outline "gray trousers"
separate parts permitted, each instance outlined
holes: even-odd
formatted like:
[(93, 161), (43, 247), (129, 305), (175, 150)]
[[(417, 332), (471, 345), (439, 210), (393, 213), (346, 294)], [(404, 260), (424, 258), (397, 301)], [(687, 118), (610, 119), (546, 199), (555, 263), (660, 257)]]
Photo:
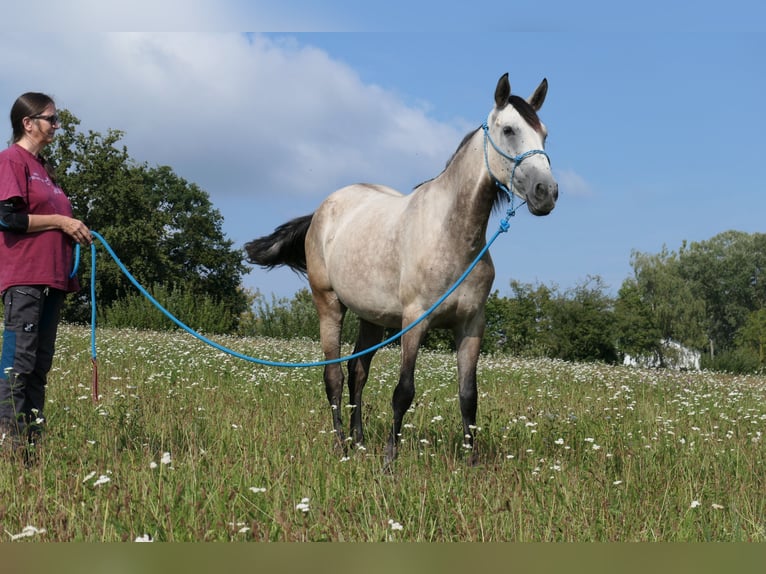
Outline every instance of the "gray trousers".
[(43, 286), (13, 286), (3, 293), (4, 315), (4, 328), (2, 348), (0, 359), (0, 427), (4, 433), (9, 431), (18, 439), (34, 439), (33, 435), (41, 428), (44, 421), (44, 409), (47, 375), (52, 365), (60, 313), (64, 300), (65, 292)]

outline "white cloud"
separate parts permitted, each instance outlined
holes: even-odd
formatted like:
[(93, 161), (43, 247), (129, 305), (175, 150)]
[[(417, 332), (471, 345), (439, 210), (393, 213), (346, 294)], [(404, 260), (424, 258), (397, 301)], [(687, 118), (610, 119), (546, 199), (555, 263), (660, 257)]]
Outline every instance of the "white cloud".
[(338, 186), (364, 180), (406, 187), (403, 191), (438, 173), (464, 134), (455, 127), (432, 120), (423, 109), (410, 107), (394, 94), (362, 82), (355, 71), (322, 51), (287, 38), (244, 34), (146, 33), (52, 34), (22, 53), (13, 48), (23, 37), (7, 35), (0, 39), (2, 52), (17, 54), (6, 61), (6, 77), (0, 81), (0, 94), (7, 109), (22, 91), (38, 90), (53, 94), (59, 106), (67, 108), (82, 120), (81, 128), (104, 132), (109, 128), (123, 130), (128, 151), (139, 161), (170, 166), (181, 176), (200, 185), (211, 194), (288, 194), (325, 196)]

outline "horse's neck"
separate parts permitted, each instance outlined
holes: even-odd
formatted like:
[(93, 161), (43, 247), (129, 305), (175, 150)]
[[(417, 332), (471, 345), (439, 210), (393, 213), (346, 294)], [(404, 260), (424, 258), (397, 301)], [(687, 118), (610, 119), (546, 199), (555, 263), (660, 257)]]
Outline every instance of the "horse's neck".
[(494, 204), (497, 191), (484, 166), (483, 151), (481, 138), (476, 136), (467, 142), (447, 167), (433, 182), (439, 188), (439, 193), (444, 194), (442, 200), (450, 202), (444, 214), (448, 219), (451, 233), (462, 235), (466, 239), (473, 237), (483, 246), (488, 220)]

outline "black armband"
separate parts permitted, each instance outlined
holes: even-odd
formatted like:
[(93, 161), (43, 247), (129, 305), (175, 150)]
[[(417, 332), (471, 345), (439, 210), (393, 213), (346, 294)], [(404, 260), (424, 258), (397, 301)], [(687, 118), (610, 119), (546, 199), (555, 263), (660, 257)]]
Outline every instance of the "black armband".
[(23, 233), (27, 231), (29, 223), (29, 216), (23, 209), (22, 205), (12, 199), (0, 202), (0, 231), (5, 231)]

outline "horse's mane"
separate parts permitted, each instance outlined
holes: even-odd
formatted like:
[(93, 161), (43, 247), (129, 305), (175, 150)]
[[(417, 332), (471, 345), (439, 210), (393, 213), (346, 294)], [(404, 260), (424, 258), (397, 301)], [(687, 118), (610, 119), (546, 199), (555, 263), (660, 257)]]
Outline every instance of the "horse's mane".
[[(449, 166), (460, 151), (481, 127), (480, 125), (479, 127), (466, 134), (459, 145), (453, 153), (445, 164), (445, 167), (439, 175), (445, 171)], [(414, 190), (424, 185), (429, 182), (434, 180), (438, 175), (434, 177), (424, 181), (415, 186), (413, 189)]]

